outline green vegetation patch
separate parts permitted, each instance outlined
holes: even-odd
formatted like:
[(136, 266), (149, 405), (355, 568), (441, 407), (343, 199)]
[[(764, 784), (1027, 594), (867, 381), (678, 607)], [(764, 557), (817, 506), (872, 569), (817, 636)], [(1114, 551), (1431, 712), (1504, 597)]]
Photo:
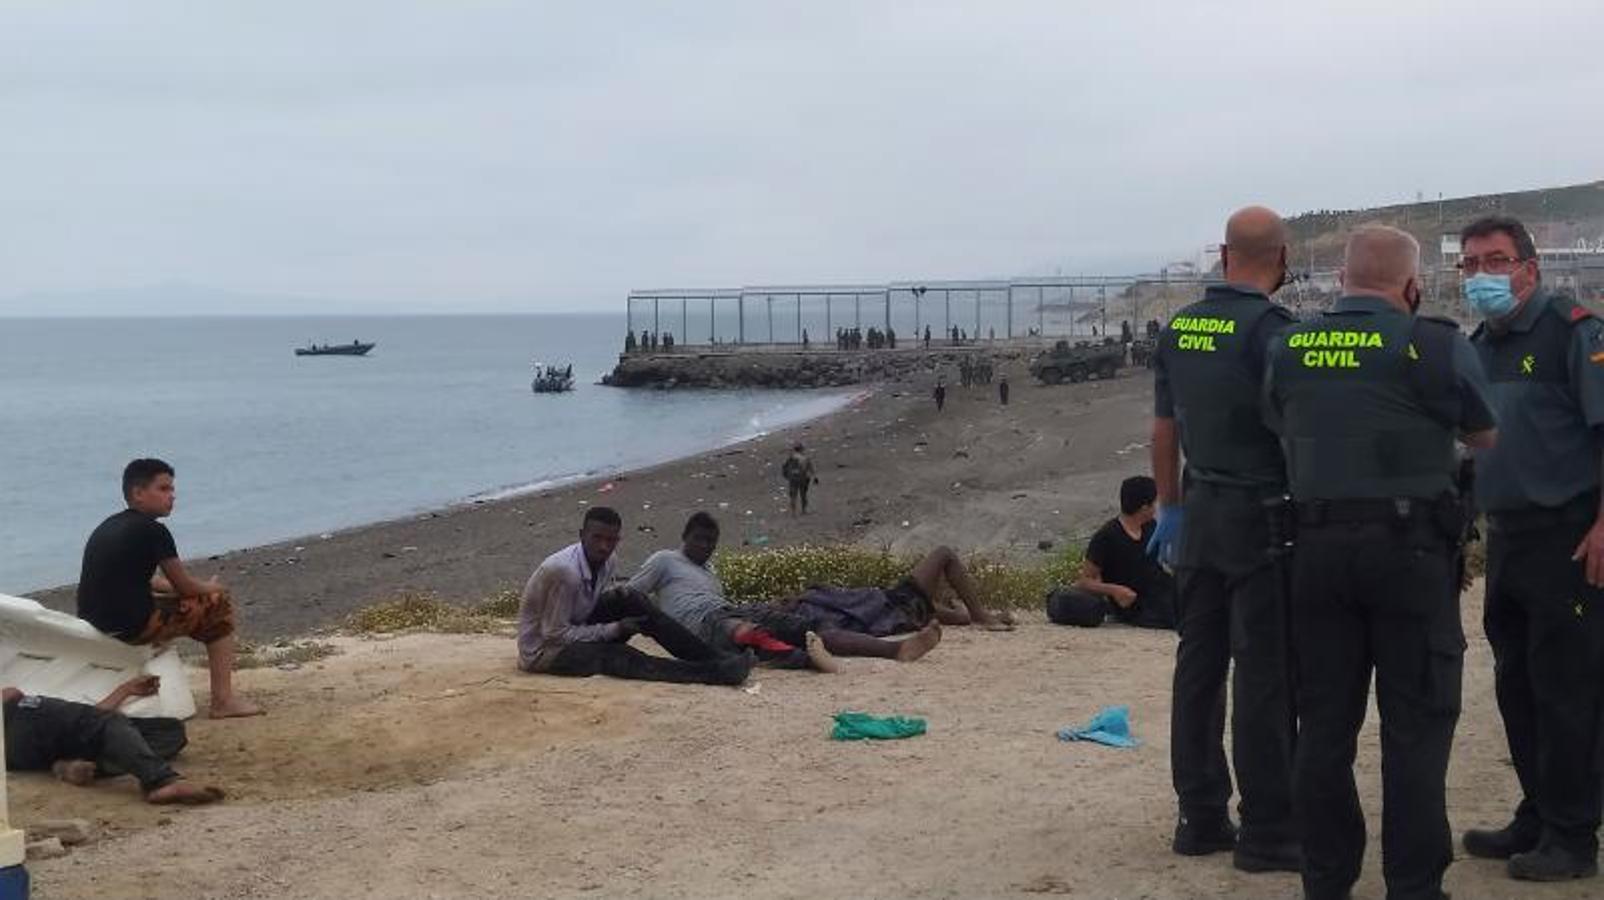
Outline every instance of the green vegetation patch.
[[(849, 546), (800, 546), (745, 552), (720, 552), (714, 564), (732, 602), (746, 603), (772, 601), (794, 596), (813, 584), (852, 587), (889, 587), (910, 573), (919, 557)], [(966, 564), (978, 583), (982, 603), (993, 608), (1039, 608), (1046, 593), (1054, 586), (1071, 583), (1078, 575), (1081, 559), (1078, 549), (1053, 553), (1038, 564), (1026, 565), (977, 554), (966, 559)]]

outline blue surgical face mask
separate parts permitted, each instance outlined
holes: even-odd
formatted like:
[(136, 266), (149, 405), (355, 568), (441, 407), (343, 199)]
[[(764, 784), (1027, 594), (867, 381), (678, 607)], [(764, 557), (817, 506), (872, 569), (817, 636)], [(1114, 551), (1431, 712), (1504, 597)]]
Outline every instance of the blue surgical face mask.
[(1465, 301), (1472, 312), (1485, 319), (1497, 319), (1508, 315), (1516, 306), (1516, 299), (1512, 291), (1510, 274), (1499, 274), (1479, 273), (1464, 280), (1462, 288)]

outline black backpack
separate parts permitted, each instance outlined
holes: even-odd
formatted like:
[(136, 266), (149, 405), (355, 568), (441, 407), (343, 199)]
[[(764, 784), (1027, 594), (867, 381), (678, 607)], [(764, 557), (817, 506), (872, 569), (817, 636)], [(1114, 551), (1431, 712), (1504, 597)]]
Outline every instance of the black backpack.
[(1058, 587), (1049, 591), (1046, 598), (1046, 609), (1049, 620), (1055, 624), (1085, 627), (1099, 627), (1108, 613), (1109, 601), (1102, 596), (1067, 587)]

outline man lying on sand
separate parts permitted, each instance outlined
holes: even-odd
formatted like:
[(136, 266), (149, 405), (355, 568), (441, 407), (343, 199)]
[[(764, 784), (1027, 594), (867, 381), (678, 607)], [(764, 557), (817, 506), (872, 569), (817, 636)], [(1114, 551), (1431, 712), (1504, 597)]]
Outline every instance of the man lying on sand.
[[(842, 629), (882, 637), (916, 631), (935, 623), (951, 626), (973, 625), (995, 631), (1013, 630), (1012, 615), (987, 609), (979, 599), (979, 586), (955, 552), (944, 545), (927, 553), (904, 578), (891, 588), (812, 586), (799, 595), (771, 605), (775, 608), (808, 621), (815, 630)], [(937, 601), (943, 579), (952, 587), (961, 606), (949, 606)]]
[(77, 594), (77, 614), (101, 631), (132, 645), (163, 645), (179, 637), (189, 637), (205, 644), (211, 685), (210, 717), (224, 718), (260, 715), (261, 708), (234, 693), (232, 679), (236, 648), (232, 605), (228, 591), (214, 579), (203, 582), (193, 579), (180, 561), (172, 534), (158, 519), (171, 515), (176, 498), (173, 467), (158, 459), (137, 459), (126, 465), (121, 486), (128, 508), (102, 521), (86, 542)]
[[(912, 661), (929, 652), (940, 641), (941, 631), (934, 605), (928, 599), (944, 573), (951, 575), (972, 608), (948, 613), (954, 624), (996, 620), (978, 604), (972, 580), (949, 550), (939, 551), (920, 562), (913, 575), (892, 589), (814, 589), (798, 598), (775, 604), (732, 605), (725, 597), (722, 583), (708, 567), (719, 537), (719, 525), (711, 515), (699, 511), (689, 519), (682, 533), (682, 549), (660, 551), (649, 558), (629, 585), (654, 597), (665, 612), (710, 643), (749, 646), (760, 653), (783, 654), (803, 647), (811, 664), (822, 671), (836, 671), (832, 656), (860, 656)], [(912, 632), (913, 636), (901, 641), (883, 640), (887, 636)]]
[[(738, 685), (746, 680), (753, 662), (744, 654), (721, 654), (659, 610), (639, 592), (621, 587), (608, 588), (614, 573), (613, 554), (621, 538), (622, 521), (617, 512), (607, 507), (592, 507), (583, 518), (579, 541), (547, 557), (532, 574), (522, 594), (518, 639), (519, 665), (524, 671), (578, 677), (602, 674), (620, 678), (683, 683)], [(637, 633), (651, 637), (677, 658), (670, 659), (649, 655), (627, 645)]]
[(2, 688), (5, 762), (9, 769), (21, 771), (50, 771), (65, 782), (82, 786), (91, 784), (97, 776), (133, 775), (139, 782), (146, 802), (157, 804), (207, 804), (224, 798), (221, 789), (191, 785), (167, 764), (187, 743), (182, 722), (167, 718), (132, 720), (115, 711), (130, 698), (156, 694), (160, 682), (153, 676), (142, 676), (123, 683), (95, 706), (53, 698), (25, 695), (13, 686)]

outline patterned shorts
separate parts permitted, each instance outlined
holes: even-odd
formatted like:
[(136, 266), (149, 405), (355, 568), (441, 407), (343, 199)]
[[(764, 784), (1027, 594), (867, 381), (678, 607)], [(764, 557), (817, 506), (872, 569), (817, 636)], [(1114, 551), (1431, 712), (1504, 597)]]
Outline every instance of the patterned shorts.
[(156, 597), (154, 610), (143, 632), (132, 643), (138, 645), (164, 643), (179, 637), (189, 637), (206, 644), (231, 635), (235, 629), (230, 593), (225, 591), (180, 597)]

